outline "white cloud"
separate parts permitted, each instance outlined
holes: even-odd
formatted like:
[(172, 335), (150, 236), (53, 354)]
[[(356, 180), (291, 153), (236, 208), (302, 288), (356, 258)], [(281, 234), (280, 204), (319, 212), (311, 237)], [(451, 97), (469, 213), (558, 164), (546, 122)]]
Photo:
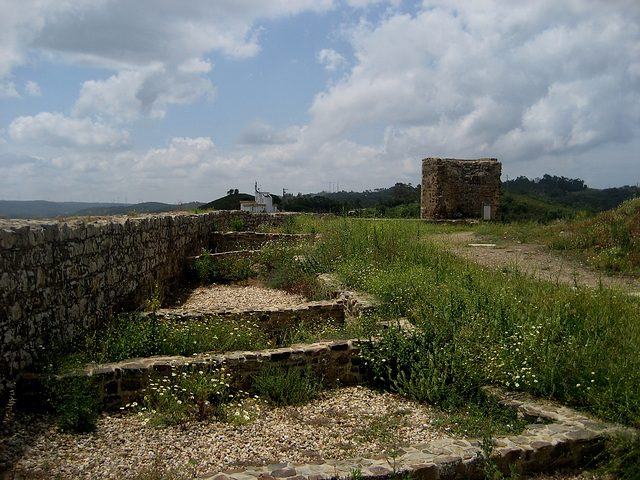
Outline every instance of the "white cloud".
[(77, 0), (41, 1), (26, 9), (20, 0), (5, 0), (1, 12), (5, 14), (5, 19), (1, 24), (9, 33), (3, 41), (9, 58), (4, 60), (4, 73), (25, 60), (26, 52), (37, 49), (60, 57), (71, 63), (82, 62), (93, 66), (118, 70), (132, 69), (157, 62), (170, 63), (185, 57), (200, 57), (207, 52), (219, 51), (231, 57), (244, 58), (256, 55), (259, 51), (258, 33), (253, 24), (260, 18), (278, 18), (296, 14), (305, 10), (326, 11), (334, 6), (333, 0), (290, 0), (286, 1), (242, 0), (194, 0), (186, 3), (169, 0), (140, 0), (133, 2), (126, 0), (99, 0), (88, 2)]
[(38, 97), (42, 95), (41, 89), (37, 83), (38, 82), (32, 81), (27, 81), (24, 88), (25, 93), (29, 96), (36, 97)]
[(264, 119), (260, 118), (255, 118), (246, 124), (239, 136), (236, 143), (243, 145), (266, 145), (294, 143), (300, 141), (301, 129), (295, 126), (289, 127), (281, 130), (277, 130)]
[(8, 81), (10, 82), (0, 82), (0, 98), (21, 98), (17, 90), (14, 82)]
[(71, 2), (64, 0), (40, 0), (36, 3), (27, 4), (20, 0), (3, 0), (0, 4), (0, 45), (0, 79), (7, 77), (15, 67), (25, 63), (28, 59), (29, 45), (34, 39), (54, 12), (60, 12), (69, 8)]
[(388, 124), (383, 146), (390, 158), (400, 159), (421, 150), (422, 155), (443, 154), (509, 156), (516, 159), (532, 159), (550, 152), (557, 154), (583, 151), (605, 142), (630, 140), (640, 129), (640, 86), (637, 66), (640, 61), (640, 6), (627, 2), (541, 2), (518, 4), (497, 0), (482, 2), (440, 2), (414, 15), (392, 15), (376, 27), (363, 22), (353, 31), (351, 39), (358, 62), (342, 80), (317, 96), (310, 110), (314, 118), (310, 128), (327, 139), (345, 137), (363, 125)]
[(318, 54), (317, 58), (320, 63), (324, 65), (327, 70), (331, 71), (335, 71), (339, 68), (346, 63), (345, 58), (334, 50), (330, 49), (322, 49)]
[[(297, 191), (319, 191), (330, 182), (351, 190), (419, 180), (420, 159), (426, 156), (499, 157), (510, 175), (534, 173), (533, 160), (542, 168), (562, 164), (579, 170), (584, 161), (594, 173), (599, 163), (611, 162), (608, 147), (626, 142), (635, 147), (640, 133), (640, 2), (628, 0), (583, 0), (520, 2), (509, 0), (440, 0), (418, 3), (370, 0), (193, 0), (187, 3), (170, 0), (40, 0), (28, 9), (22, 0), (0, 1), (0, 96), (16, 98), (39, 93), (40, 85), (22, 80), (14, 67), (47, 59), (63, 70), (65, 63), (109, 70), (106, 76), (83, 81), (76, 103), (62, 113), (25, 114), (11, 122), (3, 149), (15, 156), (0, 178), (0, 191), (21, 192), (12, 182), (36, 193), (57, 191), (61, 201), (70, 190), (87, 200), (98, 190), (103, 201), (137, 191), (142, 199), (171, 201), (175, 198), (209, 200), (232, 187), (250, 191), (255, 179), (273, 192), (283, 187)], [(313, 100), (307, 112), (270, 108), (267, 101), (258, 108), (239, 108), (234, 123), (253, 117), (238, 134), (236, 146), (225, 151), (208, 138), (206, 109), (182, 110), (181, 115), (193, 114), (207, 126), (189, 139), (188, 126), (154, 121), (163, 139), (174, 137), (165, 146), (138, 151), (122, 125), (144, 118), (169, 118), (172, 105), (188, 105), (216, 97), (216, 68), (243, 67), (233, 71), (257, 76), (266, 63), (250, 59), (260, 53), (262, 19), (280, 20), (304, 11), (323, 12), (338, 8), (340, 43), (312, 45), (307, 51), (319, 52), (314, 59), (337, 74)], [(214, 51), (236, 60), (213, 66), (208, 56)], [(280, 127), (288, 117), (299, 123), (305, 112), (311, 117), (308, 125)], [(305, 80), (301, 78), (281, 78), (284, 85)], [(259, 118), (266, 113), (280, 116), (277, 121)], [(57, 104), (42, 110), (65, 109)], [(139, 126), (151, 138), (145, 123)], [(210, 131), (217, 132), (214, 119)], [(353, 52), (342, 42), (346, 38)]]
[(103, 123), (95, 123), (87, 118), (81, 119), (65, 117), (63, 114), (43, 112), (33, 116), (20, 116), (9, 125), (8, 131), (11, 138), (16, 141), (24, 143), (29, 143), (54, 147), (62, 147), (86, 149), (109, 150), (127, 148), (131, 145), (129, 135), (126, 131), (116, 129)]
[(205, 95), (212, 99), (216, 96), (216, 90), (208, 79), (199, 75), (212, 69), (210, 63), (194, 59), (189, 59), (177, 67), (170, 70), (166, 66), (158, 64), (136, 71), (124, 70), (106, 80), (92, 80), (84, 82), (78, 99), (73, 109), (74, 115), (81, 116), (107, 114), (117, 121), (132, 121), (143, 115), (155, 118), (164, 118), (168, 104), (189, 104)]

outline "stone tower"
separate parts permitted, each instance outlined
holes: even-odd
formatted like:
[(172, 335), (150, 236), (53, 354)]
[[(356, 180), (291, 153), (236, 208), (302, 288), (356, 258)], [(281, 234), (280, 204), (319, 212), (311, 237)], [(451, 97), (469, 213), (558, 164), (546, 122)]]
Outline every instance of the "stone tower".
[(470, 160), (435, 158), (427, 158), (422, 161), (421, 219), (485, 218), (496, 219), (500, 204), (501, 170), (501, 164), (497, 159), (489, 158)]

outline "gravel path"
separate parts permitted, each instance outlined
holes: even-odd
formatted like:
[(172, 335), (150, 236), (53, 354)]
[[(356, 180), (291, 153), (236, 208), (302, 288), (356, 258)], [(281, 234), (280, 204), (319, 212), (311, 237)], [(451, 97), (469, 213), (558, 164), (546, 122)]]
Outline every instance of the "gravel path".
[(208, 286), (200, 286), (193, 290), (183, 303), (175, 307), (184, 310), (192, 310), (205, 311), (226, 309), (231, 310), (235, 309), (254, 310), (277, 307), (284, 308), (299, 305), (305, 303), (306, 299), (299, 295), (294, 295), (278, 290), (268, 288), (258, 284), (248, 285), (232, 285), (215, 284)]
[(640, 295), (640, 282), (636, 279), (619, 276), (612, 276), (594, 270), (574, 259), (556, 252), (550, 251), (548, 247), (529, 243), (517, 243), (501, 241), (493, 243), (486, 238), (469, 231), (450, 234), (432, 235), (429, 240), (446, 245), (454, 254), (489, 267), (516, 269), (524, 274), (532, 276), (540, 280), (596, 288), (601, 284), (605, 286), (617, 287), (632, 294)]
[(407, 443), (420, 443), (446, 437), (446, 429), (431, 425), (435, 415), (433, 408), (390, 394), (378, 394), (360, 385), (322, 393), (319, 399), (305, 406), (274, 408), (263, 407), (255, 420), (244, 425), (236, 425), (216, 421), (192, 422), (177, 426), (157, 428), (145, 425), (144, 417), (131, 413), (102, 416), (95, 433), (78, 435), (63, 434), (45, 417), (23, 417), (16, 425), (12, 437), (23, 444), (24, 451), (7, 478), (18, 479), (48, 478), (65, 479), (129, 479), (154, 470), (182, 472), (190, 475), (211, 474), (223, 469), (287, 462), (313, 463), (323, 459), (341, 459), (382, 454), (388, 449)]

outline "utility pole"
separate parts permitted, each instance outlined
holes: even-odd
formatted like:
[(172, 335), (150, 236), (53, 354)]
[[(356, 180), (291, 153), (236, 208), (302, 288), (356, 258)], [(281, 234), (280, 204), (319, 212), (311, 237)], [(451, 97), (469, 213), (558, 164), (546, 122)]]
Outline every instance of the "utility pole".
[(282, 202), (281, 208), (282, 206), (282, 212), (286, 211), (285, 210), (285, 196), (287, 191), (284, 187), (283, 189)]

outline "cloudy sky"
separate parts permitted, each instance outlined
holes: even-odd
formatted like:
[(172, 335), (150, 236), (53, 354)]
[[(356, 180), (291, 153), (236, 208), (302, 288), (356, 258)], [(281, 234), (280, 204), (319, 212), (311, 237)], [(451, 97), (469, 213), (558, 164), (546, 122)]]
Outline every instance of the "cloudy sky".
[(420, 181), (421, 159), (430, 156), (465, 158), (497, 157), (503, 164), (503, 180), (523, 175), (533, 178), (547, 173), (581, 179), (594, 188), (640, 183), (640, 3), (636, 0), (441, 0), (435, 1), (357, 0), (1, 0), (0, 13), (0, 199), (72, 201), (166, 202), (211, 201), (233, 187), (251, 193), (255, 182), (273, 193), (370, 189)]

